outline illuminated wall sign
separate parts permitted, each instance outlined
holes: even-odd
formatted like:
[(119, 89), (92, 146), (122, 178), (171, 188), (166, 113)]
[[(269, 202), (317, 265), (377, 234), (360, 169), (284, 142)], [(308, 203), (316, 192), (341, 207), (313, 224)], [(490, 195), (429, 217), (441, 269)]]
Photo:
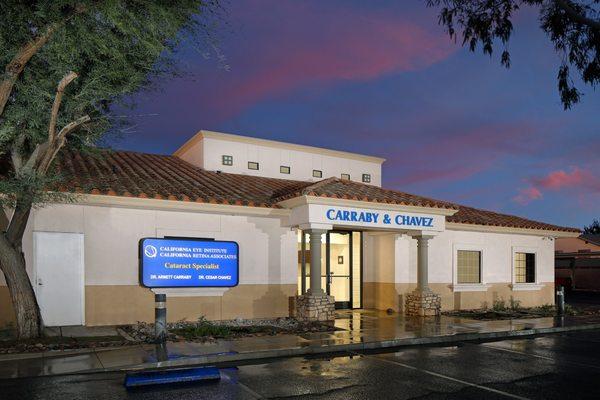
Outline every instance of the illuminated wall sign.
[(342, 207), (320, 204), (310, 204), (293, 208), (290, 220), (290, 225), (301, 225), (309, 223), (321, 224), (327, 226), (354, 227), (358, 228), (391, 229), (402, 231), (414, 230), (421, 231), (435, 231), (442, 232), (445, 228), (445, 216), (437, 214), (425, 214), (377, 209), (368, 209), (348, 207)]
[(326, 211), (326, 218), (330, 221), (357, 222), (371, 223), (376, 224), (380, 221), (386, 225), (392, 225), (412, 227), (433, 227), (433, 222), (434, 218), (429, 216), (418, 216), (401, 214), (354, 210), (342, 210), (334, 208), (331, 208)]
[(237, 242), (172, 238), (144, 238), (139, 241), (139, 274), (140, 284), (147, 288), (200, 287), (232, 287), (237, 285), (239, 280), (239, 248)]

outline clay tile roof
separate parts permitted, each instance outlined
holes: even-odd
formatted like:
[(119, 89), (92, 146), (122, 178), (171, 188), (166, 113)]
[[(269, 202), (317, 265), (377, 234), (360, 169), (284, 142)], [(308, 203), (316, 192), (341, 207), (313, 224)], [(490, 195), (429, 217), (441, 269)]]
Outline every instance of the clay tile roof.
[(102, 150), (89, 154), (66, 150), (57, 159), (57, 168), (62, 177), (61, 185), (63, 190), (78, 191), (83, 193), (161, 199), (221, 204), (248, 205), (262, 207), (279, 207), (272, 199), (274, 193), (294, 189), (305, 182), (214, 172), (198, 168), (175, 156), (150, 154), (122, 151)]
[(463, 206), (459, 206), (459, 211), (454, 215), (446, 217), (447, 222), (491, 226), (510, 227), (517, 228), (556, 231), (575, 232), (580, 232), (579, 228), (565, 227), (539, 222), (516, 216), (505, 214)]
[(391, 204), (459, 210), (459, 206), (448, 202), (444, 202), (393, 190), (387, 189), (352, 181), (331, 177), (315, 183), (305, 183), (306, 186), (279, 196), (274, 200), (281, 201), (291, 198), (306, 195), (313, 195), (313, 196), (363, 200), (365, 198), (370, 199), (367, 201)]
[(57, 159), (56, 167), (63, 179), (57, 186), (58, 190), (81, 193), (218, 204), (226, 204), (256, 207), (281, 208), (280, 202), (291, 198), (308, 195), (313, 196), (356, 200), (379, 203), (456, 210), (455, 214), (447, 217), (447, 222), (493, 226), (511, 227), (557, 231), (580, 232), (575, 228), (567, 228), (529, 220), (524, 218), (482, 210), (379, 187), (332, 177), (316, 182), (299, 181), (208, 171), (197, 167), (175, 156), (150, 154), (125, 151), (99, 150), (89, 154), (64, 149)]

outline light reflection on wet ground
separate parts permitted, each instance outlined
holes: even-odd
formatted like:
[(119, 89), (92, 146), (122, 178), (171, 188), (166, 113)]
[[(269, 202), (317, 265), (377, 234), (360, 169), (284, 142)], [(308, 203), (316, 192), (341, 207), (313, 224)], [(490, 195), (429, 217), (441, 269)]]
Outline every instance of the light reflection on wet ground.
[(477, 344), (459, 343), (453, 346), (415, 347), (396, 352), (376, 354), (354, 354), (331, 358), (291, 358), (269, 363), (221, 369), (222, 378), (220, 382), (180, 386), (165, 386), (127, 392), (122, 386), (123, 374), (104, 374), (0, 380), (0, 391), (2, 398), (73, 399), (191, 399), (254, 399), (258, 398), (315, 399), (400, 399), (423, 398), (431, 399), (454, 398), (488, 399), (503, 398), (560, 399), (600, 398), (600, 330), (549, 335), (533, 338), (509, 340)]
[[(545, 328), (555, 326), (559, 321), (552, 318), (494, 321), (477, 321), (446, 316), (428, 318), (410, 317), (371, 310), (338, 311), (335, 323), (336, 330), (295, 335), (262, 336), (229, 340), (220, 340), (214, 343), (198, 343), (182, 342), (168, 343), (166, 350), (166, 357), (172, 359), (212, 354), (253, 352), (265, 350), (292, 349), (373, 342), (389, 340), (439, 336), (481, 332), (499, 332), (537, 328)], [(42, 357), (20, 360), (0, 360), (0, 378), (28, 377), (33, 376), (69, 373), (94, 369), (120, 367), (160, 361), (161, 355), (154, 345), (138, 345), (124, 348), (99, 350), (93, 353), (74, 355), (66, 357), (56, 357), (57, 353), (49, 353)], [(585, 323), (600, 323), (600, 317), (586, 318)], [(562, 324), (582, 323), (582, 320), (566, 319)]]

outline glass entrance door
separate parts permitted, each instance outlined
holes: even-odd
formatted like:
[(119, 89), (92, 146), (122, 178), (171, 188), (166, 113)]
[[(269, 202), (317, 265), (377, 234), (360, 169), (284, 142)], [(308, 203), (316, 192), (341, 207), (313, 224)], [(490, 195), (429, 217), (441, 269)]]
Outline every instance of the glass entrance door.
[(351, 307), (351, 242), (351, 232), (328, 232), (327, 235), (327, 293), (335, 297), (336, 308), (346, 309)]
[[(362, 232), (350, 231), (330, 231), (322, 237), (321, 265), (322, 288), (335, 299), (337, 309), (362, 308)], [(310, 287), (310, 248), (309, 235), (305, 232), (299, 231), (298, 236), (298, 294), (304, 294)]]

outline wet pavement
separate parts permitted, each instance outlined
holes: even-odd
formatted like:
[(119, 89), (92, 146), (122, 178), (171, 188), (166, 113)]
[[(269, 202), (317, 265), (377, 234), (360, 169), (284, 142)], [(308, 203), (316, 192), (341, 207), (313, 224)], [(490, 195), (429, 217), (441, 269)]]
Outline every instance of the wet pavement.
[(600, 330), (548, 335), (530, 338), (481, 343), (458, 343), (452, 346), (431, 347), (421, 346), (390, 353), (348, 354), (333, 358), (291, 358), (264, 364), (240, 366), (221, 370), (222, 379), (218, 382), (176, 386), (164, 386), (132, 391), (123, 388), (123, 373), (97, 374), (0, 380), (1, 398), (14, 399), (188, 399), (409, 399), (417, 398), (436, 399), (495, 399), (506, 398), (529, 399), (600, 398)]
[[(581, 319), (568, 318), (562, 321), (550, 318), (492, 321), (477, 321), (452, 317), (422, 318), (405, 316), (376, 311), (353, 311), (339, 311), (335, 324), (339, 331), (311, 333), (297, 335), (261, 336), (219, 341), (207, 344), (186, 342), (168, 343), (166, 350), (170, 366), (209, 362), (258, 358), (278, 357), (329, 351), (355, 351), (368, 349), (368, 344), (387, 343), (412, 344), (411, 339), (417, 339), (420, 344), (442, 338), (447, 341), (462, 338), (461, 334), (472, 334), (472, 338), (484, 333), (522, 332), (533, 329), (546, 329), (558, 326), (577, 326), (600, 327), (600, 316)], [(0, 356), (0, 378), (11, 378), (63, 374), (100, 370), (111, 370), (136, 366), (146, 368), (159, 365), (162, 359), (155, 345), (135, 345), (122, 348), (105, 348), (86, 353), (76, 352), (72, 353), (48, 352), (21, 359), (14, 355)]]

